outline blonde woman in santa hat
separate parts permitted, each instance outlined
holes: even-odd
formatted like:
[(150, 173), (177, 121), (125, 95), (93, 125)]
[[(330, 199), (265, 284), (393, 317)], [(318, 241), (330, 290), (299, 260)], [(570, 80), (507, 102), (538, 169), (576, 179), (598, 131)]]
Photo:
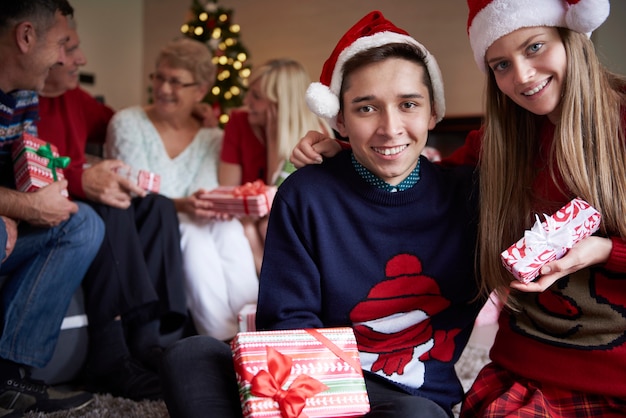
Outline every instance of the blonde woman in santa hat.
[[(604, 22), (609, 12), (609, 0), (497, 0), (487, 1), (469, 0), (468, 34), (477, 64), (487, 75), (487, 100), (484, 129), (470, 134), (465, 145), (445, 162), (450, 164), (480, 164), (481, 181), (480, 266), (485, 294), (494, 289), (508, 303), (499, 320), (499, 331), (490, 354), (493, 362), (481, 372), (464, 403), (462, 417), (577, 417), (586, 416), (623, 417), (626, 410), (626, 386), (623, 378), (626, 372), (626, 257), (626, 154), (625, 150), (626, 102), (626, 79), (608, 72), (599, 62), (588, 35)], [(575, 197), (581, 197), (601, 212), (603, 218), (599, 233), (578, 243), (562, 259), (545, 264), (538, 280), (525, 285), (518, 282), (501, 266), (500, 253), (519, 239), (534, 222), (533, 214), (552, 213)], [(331, 154), (339, 147), (332, 142), (316, 143), (316, 150), (301, 145), (292, 158), (300, 165), (321, 158), (315, 150)]]
[[(581, 417), (586, 416), (623, 417), (626, 412), (626, 259), (626, 216), (626, 80), (607, 71), (599, 62), (588, 34), (602, 24), (609, 12), (609, 0), (494, 0), (490, 2), (469, 0), (468, 34), (477, 64), (487, 75), (486, 123), (482, 132), (472, 134), (455, 158), (457, 162), (477, 153), (482, 138), (480, 162), (481, 184), (480, 267), (486, 290), (495, 289), (506, 299), (510, 309), (503, 310), (499, 323), (499, 331), (490, 355), (493, 362), (480, 373), (464, 404), (463, 417)], [(564, 258), (544, 265), (539, 279), (526, 285), (511, 279), (500, 263), (500, 252), (519, 239), (534, 221), (533, 214), (552, 213), (575, 197), (582, 197), (603, 215), (599, 233), (576, 244)]]
[[(260, 283), (256, 323), (258, 329), (269, 330), (338, 327), (353, 327), (371, 409), (367, 417), (402, 418), (451, 418), (453, 405), (460, 403), (464, 392), (453, 368), (468, 340), (481, 304), (477, 300), (473, 249), (476, 238), (477, 203), (471, 167), (444, 169), (419, 156), (427, 141), (428, 133), (445, 114), (443, 84), (437, 63), (425, 47), (374, 10), (355, 25), (342, 37), (323, 68), (319, 83), (313, 83), (307, 91), (307, 104), (351, 142), (353, 147), (320, 166), (307, 166), (290, 175), (278, 190), (270, 217)], [(206, 337), (193, 337), (174, 345), (166, 354), (163, 368), (165, 401), (172, 417), (241, 417), (237, 383), (228, 345)], [(274, 398), (287, 411), (291, 397), (280, 390)], [(298, 412), (284, 416), (301, 416)]]

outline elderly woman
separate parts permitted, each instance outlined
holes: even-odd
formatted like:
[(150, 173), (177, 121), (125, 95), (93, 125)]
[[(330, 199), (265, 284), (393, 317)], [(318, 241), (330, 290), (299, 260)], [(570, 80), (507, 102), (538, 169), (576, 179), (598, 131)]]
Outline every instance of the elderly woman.
[(217, 128), (206, 128), (193, 114), (194, 108), (207, 93), (213, 82), (216, 70), (207, 47), (198, 41), (182, 38), (168, 43), (157, 57), (155, 70), (150, 77), (152, 84), (152, 103), (144, 107), (132, 107), (118, 112), (110, 122), (105, 149), (107, 156), (123, 160), (135, 169), (149, 170), (161, 176), (160, 192), (174, 201), (179, 216), (187, 301), (197, 332), (223, 340), (231, 339), (237, 333), (237, 314), (245, 304), (257, 302), (258, 281), (251, 249), (240, 222), (234, 219), (224, 219), (211, 210), (211, 204), (201, 196), (218, 185), (217, 170), (223, 132)]

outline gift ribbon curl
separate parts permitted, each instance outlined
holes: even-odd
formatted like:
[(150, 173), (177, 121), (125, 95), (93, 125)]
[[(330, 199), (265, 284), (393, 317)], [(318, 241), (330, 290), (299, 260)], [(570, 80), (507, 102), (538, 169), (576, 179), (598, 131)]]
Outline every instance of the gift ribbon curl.
[(242, 185), (235, 187), (233, 191), (233, 195), (238, 197), (241, 196), (254, 196), (258, 195), (263, 194), (267, 191), (267, 187), (262, 180), (256, 180), (253, 182), (248, 182)]
[(557, 252), (557, 258), (561, 257), (564, 250), (571, 248), (574, 244), (574, 235), (572, 229), (565, 224), (560, 224), (550, 217), (545, 214), (546, 225), (544, 226), (538, 216), (535, 215), (536, 221), (532, 228), (526, 231), (524, 235), (526, 247), (535, 253), (539, 253), (549, 250)]
[(47, 167), (51, 169), (53, 180), (58, 181), (56, 169), (59, 168), (63, 169), (67, 167), (70, 162), (70, 158), (66, 156), (62, 156), (56, 157), (52, 151), (50, 143), (46, 143), (39, 148), (36, 152), (39, 156), (46, 158), (49, 160)]
[(244, 209), (245, 213), (248, 214), (250, 213), (249, 203), (246, 197), (259, 196), (264, 196), (266, 209), (269, 213), (271, 206), (268, 194), (267, 195), (268, 189), (265, 183), (262, 180), (258, 179), (253, 182), (248, 182), (242, 185), (235, 187), (232, 193), (234, 197), (243, 197)]
[(261, 397), (269, 397), (278, 403), (283, 418), (303, 418), (307, 415), (300, 415), (306, 404), (306, 399), (328, 389), (326, 385), (308, 375), (299, 375), (291, 384), (288, 389), (282, 389), (291, 372), (292, 362), (291, 358), (282, 354), (275, 349), (267, 346), (267, 362), (269, 372), (264, 370), (259, 371), (251, 381), (251, 387), (250, 391), (253, 395)]

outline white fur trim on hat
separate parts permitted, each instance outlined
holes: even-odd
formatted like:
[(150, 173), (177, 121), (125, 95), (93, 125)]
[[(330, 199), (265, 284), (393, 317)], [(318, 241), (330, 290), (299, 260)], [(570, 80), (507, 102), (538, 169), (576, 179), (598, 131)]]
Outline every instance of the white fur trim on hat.
[[(487, 49), (498, 39), (520, 28), (542, 26), (561, 27), (588, 34), (599, 27), (608, 16), (610, 7), (608, 0), (567, 0), (493, 0), (477, 13), (469, 24), (468, 32), (476, 63), (483, 72), (487, 71), (484, 59)], [(475, 2), (469, 1), (470, 9)]]
[(316, 82), (311, 84), (306, 92), (306, 101), (310, 109), (319, 116), (326, 118), (333, 129), (337, 129), (336, 119), (339, 109), (339, 94), (343, 78), (343, 65), (352, 57), (358, 53), (369, 49), (391, 43), (407, 43), (415, 45), (426, 54), (426, 67), (432, 81), (434, 109), (438, 122), (442, 119), (445, 113), (445, 100), (442, 75), (435, 59), (424, 46), (410, 36), (388, 31), (359, 38), (341, 52), (334, 67), (330, 86), (326, 87), (323, 83)]
[(307, 89), (305, 99), (308, 106), (313, 113), (328, 120), (334, 119), (338, 114), (340, 106), (338, 96), (334, 94), (327, 86), (319, 82), (312, 82)]

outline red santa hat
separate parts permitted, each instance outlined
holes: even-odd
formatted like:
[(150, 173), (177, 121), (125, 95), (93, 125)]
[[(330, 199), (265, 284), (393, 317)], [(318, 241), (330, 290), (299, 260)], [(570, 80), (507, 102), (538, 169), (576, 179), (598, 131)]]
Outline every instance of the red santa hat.
[(426, 68), (432, 81), (434, 109), (438, 122), (443, 118), (445, 111), (445, 104), (443, 82), (440, 70), (435, 59), (423, 45), (418, 42), (405, 31), (397, 27), (393, 23), (386, 19), (380, 11), (372, 11), (359, 21), (345, 33), (336, 46), (331, 55), (326, 61), (323, 67), (319, 82), (312, 83), (306, 91), (306, 101), (309, 107), (315, 114), (328, 120), (331, 126), (336, 129), (336, 117), (339, 111), (339, 94), (343, 77), (343, 67), (346, 61), (358, 53), (373, 48), (392, 43), (408, 43), (416, 46), (423, 51), (426, 57)]
[(605, 21), (609, 14), (610, 7), (609, 0), (468, 0), (469, 12), (467, 28), (471, 46), (473, 50), (476, 63), (483, 72), (487, 70), (484, 59), (487, 49), (498, 39), (520, 28), (542, 26), (561, 27), (566, 28), (589, 35)]

